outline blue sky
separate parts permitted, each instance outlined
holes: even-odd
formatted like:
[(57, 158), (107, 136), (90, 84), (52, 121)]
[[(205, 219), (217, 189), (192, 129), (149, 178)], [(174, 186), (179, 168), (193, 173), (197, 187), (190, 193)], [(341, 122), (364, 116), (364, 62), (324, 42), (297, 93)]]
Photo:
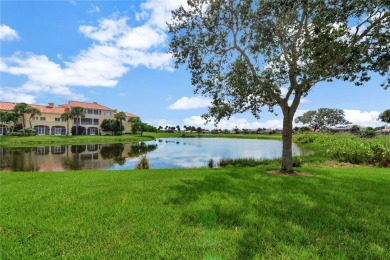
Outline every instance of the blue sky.
[[(138, 115), (144, 121), (156, 126), (175, 125), (193, 125), (212, 129), (214, 125), (204, 126), (200, 115), (204, 113), (209, 102), (206, 98), (194, 95), (189, 74), (184, 67), (177, 70), (173, 68), (173, 62), (166, 52), (169, 39), (166, 28), (166, 22), (170, 16), (170, 10), (178, 6), (181, 1), (176, 0), (114, 1), (22, 1), (1, 0), (0, 5), (1, 15), (0, 40), (1, 48), (0, 77), (0, 100), (4, 101), (43, 104), (53, 102), (57, 105), (72, 100), (91, 102), (95, 101), (106, 106)], [(305, 111), (324, 107), (344, 109), (348, 120), (356, 124), (373, 126), (384, 125), (376, 120), (380, 112), (390, 108), (390, 90), (385, 90), (379, 86), (383, 78), (374, 75), (373, 79), (362, 87), (356, 87), (352, 83), (339, 81), (317, 84), (300, 105), (297, 116)], [(224, 120), (220, 123), (219, 128), (232, 128), (236, 126), (240, 128), (282, 128), (282, 116), (268, 113), (265, 107), (260, 120), (256, 120), (248, 113), (236, 115), (228, 121)]]

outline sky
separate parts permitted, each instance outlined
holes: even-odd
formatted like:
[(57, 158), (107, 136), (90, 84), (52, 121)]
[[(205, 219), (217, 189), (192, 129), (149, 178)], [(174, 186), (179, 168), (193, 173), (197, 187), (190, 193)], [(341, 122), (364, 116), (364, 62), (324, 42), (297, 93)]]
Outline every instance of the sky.
[[(215, 128), (213, 124), (204, 125), (204, 120), (200, 116), (205, 113), (210, 102), (208, 98), (193, 94), (190, 75), (185, 66), (176, 69), (167, 48), (170, 37), (167, 31), (166, 23), (170, 18), (170, 11), (186, 1), (179, 0), (111, 1), (80, 1), (76, 0), (42, 1), (0, 0), (0, 101), (17, 102), (24, 102), (32, 104), (46, 104), (53, 101), (57, 105), (66, 103), (70, 100), (97, 102), (105, 106), (138, 115), (142, 121), (155, 126), (198, 126), (208, 129)], [(379, 86), (384, 79), (374, 74), (372, 80), (361, 87), (356, 87), (353, 83), (340, 81), (318, 83), (301, 103), (296, 114), (298, 116), (309, 110), (315, 110), (323, 107), (343, 109), (347, 119), (354, 124), (369, 126), (382, 126), (382, 122), (376, 120), (381, 112), (390, 108), (390, 89), (385, 90)], [(235, 127), (252, 129), (263, 128), (282, 128), (282, 118), (280, 110), (276, 109), (276, 114), (270, 113), (264, 108), (260, 119), (255, 119), (250, 113), (236, 114), (228, 120), (223, 120), (218, 124), (218, 128), (231, 129)]]

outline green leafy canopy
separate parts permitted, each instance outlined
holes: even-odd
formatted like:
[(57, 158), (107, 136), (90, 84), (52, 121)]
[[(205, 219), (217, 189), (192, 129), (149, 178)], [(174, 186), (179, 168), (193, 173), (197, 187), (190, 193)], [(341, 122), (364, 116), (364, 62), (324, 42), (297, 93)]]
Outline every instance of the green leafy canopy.
[(173, 11), (172, 19), (168, 25), (171, 34), (170, 51), (176, 61), (176, 66), (186, 64), (191, 74), (195, 92), (213, 98), (209, 112), (203, 115), (209, 122), (213, 118), (217, 122), (234, 114), (249, 111), (258, 119), (263, 106), (273, 113), (276, 104), (281, 108), (283, 115), (283, 169), (292, 170), (292, 122), (302, 97), (306, 96), (317, 82), (339, 79), (351, 81), (359, 86), (370, 79), (369, 72), (373, 71), (387, 78), (382, 84), (386, 89), (390, 84), (389, 71), (390, 55), (388, 51), (390, 44), (390, 2), (381, 0), (251, 0), (217, 0), (213, 1), (201, 0), (188, 0), (186, 6)]
[[(212, 107), (205, 118), (214, 117), (218, 121), (233, 114), (250, 110), (258, 118), (262, 106), (268, 106), (271, 111), (276, 104), (296, 110), (302, 96), (306, 96), (317, 82), (338, 79), (354, 81), (358, 85), (370, 79), (367, 72), (374, 71), (388, 78), (382, 85), (387, 88), (390, 82), (388, 77), (390, 56), (388, 49), (390, 44), (389, 23), (389, 2), (376, 0), (366, 1), (355, 0), (349, 1), (339, 0), (327, 1), (289, 0), (246, 0), (218, 1), (190, 0), (187, 7), (181, 7), (173, 12), (172, 21), (168, 24), (172, 39), (170, 43), (170, 51), (176, 59), (176, 66), (186, 63), (192, 75), (192, 83), (195, 87), (195, 92), (213, 97)], [(289, 90), (283, 96), (281, 92), (281, 87), (285, 87)]]

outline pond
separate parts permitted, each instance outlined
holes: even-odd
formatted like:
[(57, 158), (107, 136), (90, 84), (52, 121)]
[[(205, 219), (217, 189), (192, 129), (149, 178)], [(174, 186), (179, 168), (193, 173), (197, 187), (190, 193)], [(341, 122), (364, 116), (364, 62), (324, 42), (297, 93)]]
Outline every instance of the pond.
[[(217, 138), (164, 138), (140, 143), (135, 143), (72, 145), (44, 146), (25, 148), (0, 148), (0, 171), (57, 171), (91, 169), (133, 169), (138, 161), (140, 155), (147, 153), (151, 169), (166, 168), (181, 168), (206, 167), (209, 160), (218, 161), (223, 158), (244, 158), (271, 159), (281, 157), (282, 145), (281, 141), (271, 140), (239, 139)], [(305, 153), (298, 147), (293, 144), (293, 154), (298, 155)]]

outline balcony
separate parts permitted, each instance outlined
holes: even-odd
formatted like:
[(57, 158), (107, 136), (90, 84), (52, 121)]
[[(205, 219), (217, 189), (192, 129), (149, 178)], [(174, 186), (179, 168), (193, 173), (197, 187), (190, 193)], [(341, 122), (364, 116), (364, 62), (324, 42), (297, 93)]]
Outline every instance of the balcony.
[[(99, 126), (99, 119), (87, 118), (81, 118), (80, 123), (79, 125), (84, 126)], [(75, 126), (77, 124), (75, 118), (74, 122)]]

